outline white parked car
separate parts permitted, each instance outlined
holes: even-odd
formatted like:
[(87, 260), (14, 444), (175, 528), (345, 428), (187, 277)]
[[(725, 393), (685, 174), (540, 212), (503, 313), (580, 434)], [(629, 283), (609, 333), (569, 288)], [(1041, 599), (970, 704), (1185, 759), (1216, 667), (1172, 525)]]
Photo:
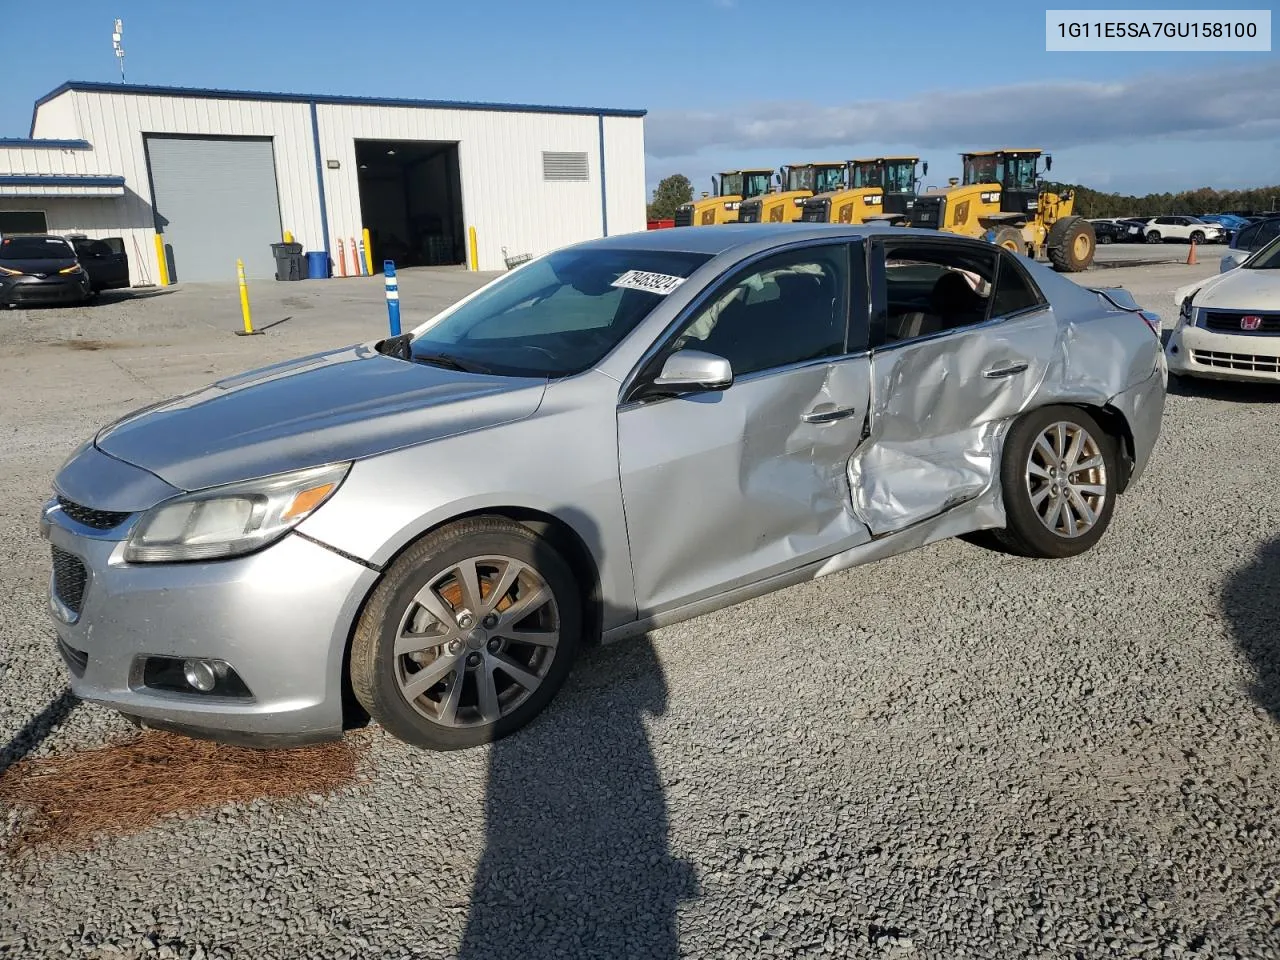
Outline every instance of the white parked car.
[(1145, 237), (1148, 243), (1160, 243), (1168, 240), (1193, 241), (1198, 244), (1223, 242), (1224, 232), (1219, 225), (1200, 220), (1191, 216), (1163, 216), (1147, 218)]
[(1165, 350), (1170, 374), (1228, 380), (1280, 382), (1280, 238), (1275, 239), (1235, 269), (1182, 287), (1173, 295), (1180, 313)]

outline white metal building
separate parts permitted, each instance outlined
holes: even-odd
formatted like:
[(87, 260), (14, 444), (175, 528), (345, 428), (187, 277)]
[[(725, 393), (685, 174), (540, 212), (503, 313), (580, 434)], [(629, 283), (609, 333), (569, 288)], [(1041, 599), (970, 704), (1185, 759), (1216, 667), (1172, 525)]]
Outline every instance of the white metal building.
[(374, 269), (389, 258), (398, 265), (463, 264), (478, 270), (503, 270), (505, 254), (539, 254), (571, 242), (645, 229), (644, 111), (321, 96), (70, 82), (37, 101), (29, 139), (0, 141), (0, 232), (47, 232), (122, 239), (135, 283), (234, 279), (237, 258), (244, 261), (248, 277), (273, 277), (276, 270), (270, 246), (289, 234), (308, 251), (327, 251), (335, 273), (357, 271), (351, 247), (368, 229)]

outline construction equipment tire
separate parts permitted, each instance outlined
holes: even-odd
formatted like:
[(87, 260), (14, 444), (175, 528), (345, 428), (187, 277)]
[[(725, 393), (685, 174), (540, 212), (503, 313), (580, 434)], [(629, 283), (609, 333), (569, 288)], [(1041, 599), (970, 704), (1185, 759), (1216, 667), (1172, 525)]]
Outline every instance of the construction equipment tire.
[(1054, 269), (1060, 272), (1082, 272), (1092, 264), (1097, 244), (1096, 235), (1091, 222), (1079, 216), (1069, 216), (1055, 222), (1049, 230), (1046, 243), (1048, 257)]

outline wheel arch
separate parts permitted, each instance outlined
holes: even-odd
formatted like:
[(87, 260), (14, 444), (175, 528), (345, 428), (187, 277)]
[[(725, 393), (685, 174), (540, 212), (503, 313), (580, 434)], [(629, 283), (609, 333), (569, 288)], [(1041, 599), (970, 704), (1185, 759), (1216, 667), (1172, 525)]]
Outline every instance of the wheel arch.
[(564, 519), (544, 511), (527, 507), (501, 505), (474, 509), (441, 519), (406, 540), (381, 566), (378, 577), (373, 580), (357, 608), (349, 626), (341, 659), (341, 677), (343, 730), (366, 726), (370, 718), (355, 696), (350, 677), (350, 655), (357, 627), (371, 599), (387, 570), (407, 551), (424, 538), (457, 522), (480, 517), (495, 517), (516, 523), (545, 538), (563, 555), (579, 583), (587, 588), (582, 591), (584, 641), (589, 645), (598, 643), (603, 631), (603, 594), (600, 571), (594, 556), (578, 532)]
[(1064, 405), (1076, 407), (1091, 415), (1099, 424), (1117, 443), (1117, 453), (1121, 463), (1120, 473), (1116, 490), (1118, 494), (1123, 494), (1126, 490), (1133, 472), (1136, 458), (1136, 443), (1131, 427), (1125, 414), (1114, 406), (1104, 403), (1072, 402)]

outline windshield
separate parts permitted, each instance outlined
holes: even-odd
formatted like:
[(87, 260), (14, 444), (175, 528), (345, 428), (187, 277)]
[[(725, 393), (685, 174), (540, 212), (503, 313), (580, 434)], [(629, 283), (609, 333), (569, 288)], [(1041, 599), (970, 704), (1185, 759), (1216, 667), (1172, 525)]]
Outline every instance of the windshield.
[(1003, 185), (1011, 191), (1031, 191), (1036, 189), (1036, 174), (1037, 158), (1033, 156), (1007, 157), (1005, 163), (1006, 167)]
[(758, 172), (747, 174), (745, 182), (745, 193), (741, 194), (745, 198), (749, 198), (762, 195), (768, 192), (770, 184), (770, 172)]
[(718, 195), (721, 196), (742, 195), (743, 181), (743, 176), (739, 173), (722, 173), (720, 176), (720, 189)]
[(559, 251), (527, 265), (500, 279), (412, 340), (412, 359), (428, 362), (432, 357), (448, 366), (501, 376), (562, 377), (587, 370), (605, 356), (653, 310), (674, 287), (711, 257), (697, 253), (596, 248)]
[(787, 184), (788, 191), (813, 190), (815, 178), (815, 169), (811, 167), (792, 168), (788, 171)]
[(1280, 269), (1280, 235), (1252, 255), (1250, 259), (1241, 265), (1244, 269)]
[(913, 193), (915, 185), (915, 162), (908, 160), (902, 161), (891, 161), (886, 164), (884, 189), (890, 193)]
[(844, 182), (844, 167), (828, 167), (817, 170), (814, 192), (820, 194), (840, 189)]
[(964, 158), (964, 167), (963, 184), (968, 185), (1000, 182), (999, 175), (1003, 170), (997, 171), (997, 159), (993, 156), (973, 156)]
[(882, 171), (879, 164), (872, 162), (854, 165), (852, 186), (856, 189), (858, 188), (879, 187), (883, 186)]
[(60, 238), (31, 236), (6, 237), (0, 243), (0, 259), (12, 260), (73, 259), (76, 255), (70, 245)]

